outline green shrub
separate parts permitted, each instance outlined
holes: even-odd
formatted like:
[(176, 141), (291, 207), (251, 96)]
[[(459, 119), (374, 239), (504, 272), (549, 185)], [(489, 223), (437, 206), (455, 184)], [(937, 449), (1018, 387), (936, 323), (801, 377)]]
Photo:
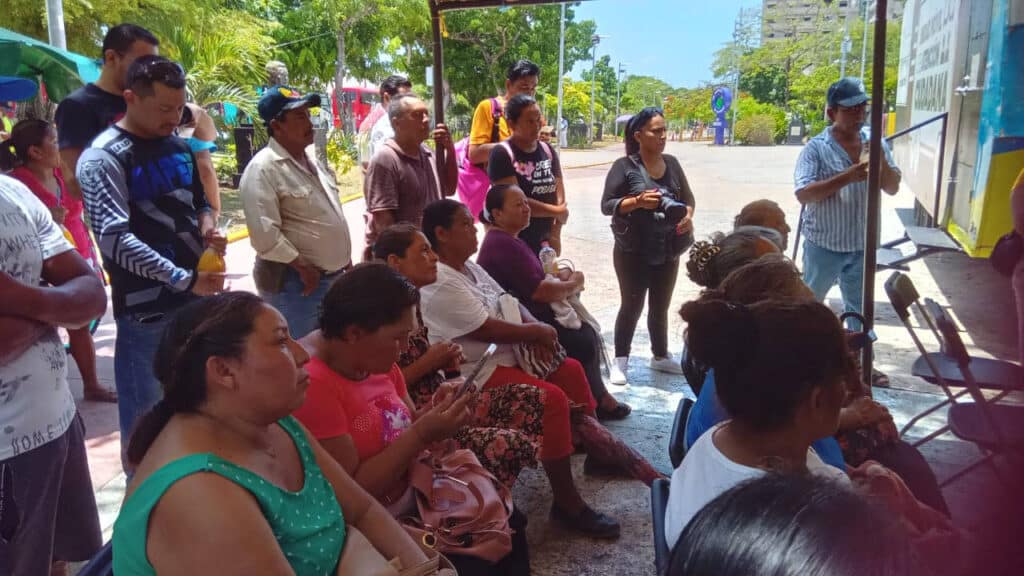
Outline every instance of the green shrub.
[(212, 153), (211, 157), (220, 183), (232, 183), (234, 175), (237, 173), (237, 164), (235, 150), (235, 145), (233, 142), (224, 146), (224, 151), (217, 151)]
[(760, 114), (746, 117), (737, 121), (736, 132), (737, 139), (745, 144), (762, 146), (775, 144), (775, 119), (768, 115)]
[(329, 132), (326, 149), (327, 158), (331, 168), (334, 169), (337, 175), (341, 175), (346, 173), (357, 164), (358, 154), (358, 150), (355, 137), (340, 129), (335, 129)]

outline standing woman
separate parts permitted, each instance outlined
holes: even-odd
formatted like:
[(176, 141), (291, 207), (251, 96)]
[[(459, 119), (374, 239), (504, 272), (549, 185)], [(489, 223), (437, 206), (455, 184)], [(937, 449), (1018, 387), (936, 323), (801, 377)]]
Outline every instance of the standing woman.
[[(694, 197), (679, 161), (675, 157), (665, 154), (666, 126), (662, 110), (653, 106), (643, 109), (628, 122), (626, 130), (626, 157), (616, 160), (607, 176), (601, 205), (603, 214), (611, 216), (615, 242), (613, 260), (620, 288), (621, 303), (615, 326), (615, 361), (611, 369), (611, 382), (625, 385), (629, 354), (635, 329), (649, 292), (648, 326), (653, 354), (650, 365), (653, 370), (680, 375), (681, 370), (668, 351), (668, 311), (678, 272), (680, 254), (692, 244)], [(685, 204), (685, 212), (679, 204)]]
[[(77, 251), (99, 273), (100, 265), (93, 249), (93, 244), (82, 218), (83, 202), (66, 192), (60, 168), (61, 161), (58, 149), (56, 132), (52, 125), (41, 119), (27, 119), (19, 122), (12, 130), (10, 139), (0, 144), (0, 170), (11, 170), (11, 176), (25, 184), (44, 204), (50, 211), (55, 221), (68, 233)], [(116, 403), (118, 398), (115, 392), (101, 386), (97, 378), (95, 348), (89, 326), (68, 331), (71, 354), (75, 361), (83, 380), (85, 400)]]
[(528, 94), (518, 94), (509, 100), (504, 109), (505, 119), (512, 131), (511, 137), (497, 145), (491, 150), (488, 168), (488, 174), (492, 185), (507, 184), (518, 186), (526, 196), (531, 213), (529, 225), (519, 234), (535, 255), (539, 252), (545, 241), (561, 255), (560, 229), (568, 217), (562, 173), (559, 158), (547, 143), (539, 141), (543, 121), (540, 109), (535, 99)]
[[(1024, 257), (1018, 261), (1012, 279), (1012, 283), (1016, 297), (1019, 333), (1018, 343), (1020, 351), (1019, 361), (1024, 363)], [(1022, 169), (1011, 192), (1012, 219), (1015, 231), (1019, 236), (1024, 237), (1024, 169)]]

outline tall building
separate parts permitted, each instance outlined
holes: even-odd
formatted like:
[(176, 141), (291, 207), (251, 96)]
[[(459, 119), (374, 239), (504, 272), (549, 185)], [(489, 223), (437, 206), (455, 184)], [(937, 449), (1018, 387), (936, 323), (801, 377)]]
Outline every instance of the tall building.
[[(833, 32), (836, 26), (841, 24), (848, 12), (851, 18), (857, 18), (861, 11), (867, 8), (869, 14), (873, 15), (876, 3), (871, 0), (835, 0), (828, 5), (822, 0), (763, 0), (762, 13), (762, 40), (767, 41), (785, 38), (797, 38), (811, 34)], [(904, 2), (900, 0), (891, 0), (888, 5), (887, 16), (892, 21), (902, 16)]]

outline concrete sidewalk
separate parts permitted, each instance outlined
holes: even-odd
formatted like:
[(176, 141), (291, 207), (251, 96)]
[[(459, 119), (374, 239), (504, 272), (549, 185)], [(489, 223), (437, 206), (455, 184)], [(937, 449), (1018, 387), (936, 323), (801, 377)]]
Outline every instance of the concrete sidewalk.
[[(540, 470), (525, 470), (514, 490), (517, 505), (530, 516), (528, 532), (534, 574), (652, 574), (653, 551), (648, 489), (636, 482), (583, 476), (581, 456), (573, 461), (581, 492), (589, 503), (622, 521), (622, 537), (617, 543), (598, 543), (561, 532), (547, 521), (551, 492)], [(696, 230), (699, 238), (717, 230), (730, 230), (732, 217), (744, 203), (763, 197), (777, 199), (786, 211), (795, 230), (797, 207), (792, 195), (791, 174), (799, 148), (713, 148), (703, 144), (670, 143), (668, 152), (680, 158), (697, 198)], [(602, 325), (605, 341), (610, 343), (620, 297), (610, 259), (612, 242), (607, 219), (597, 210), (608, 164), (623, 154), (621, 144), (604, 149), (563, 153), (571, 217), (563, 234), (564, 254), (588, 275), (585, 303)], [(1014, 359), (1016, 338), (1012, 298), (1006, 281), (992, 272), (987, 263), (958, 255), (947, 255), (912, 264), (911, 276), (922, 294), (956, 310), (972, 353)], [(612, 387), (615, 396), (635, 407), (631, 418), (608, 426), (660, 468), (668, 472), (667, 438), (678, 399), (691, 391), (682, 379), (650, 371), (646, 324), (641, 318), (635, 338), (627, 387)], [(991, 562), (1018, 552), (1011, 544), (1015, 531), (1003, 532), (999, 527), (1019, 527), (1018, 509), (1008, 503), (989, 469), (981, 469), (945, 489), (956, 524), (980, 536), (972, 542), (971, 557), (978, 562)], [(936, 400), (935, 389), (908, 374), (917, 351), (885, 300), (882, 282), (888, 274), (880, 274), (876, 289), (878, 365), (893, 377), (894, 389), (878, 391), (878, 398), (890, 407), (898, 426)], [(101, 510), (102, 526), (109, 532), (123, 497), (124, 477), (120, 470), (116, 407), (111, 404), (79, 403), (86, 422), (90, 465)], [(922, 450), (941, 480), (976, 453), (975, 448), (946, 434)], [(228, 273), (243, 276), (232, 281), (232, 290), (255, 290), (250, 273), (254, 255), (246, 239), (228, 246)], [(114, 325), (108, 313), (96, 334), (100, 381), (112, 388)], [(364, 204), (360, 198), (343, 206), (353, 241), (353, 255), (362, 253)], [(891, 208), (912, 202), (905, 194), (884, 200), (883, 241), (902, 233)], [(699, 294), (698, 288), (687, 280), (682, 268), (671, 310)], [(670, 323), (670, 349), (676, 354), (681, 347), (683, 326), (673, 311)], [(941, 412), (926, 421), (912, 436), (917, 439), (943, 423)], [(76, 396), (81, 398), (81, 382), (72, 361), (69, 373)]]

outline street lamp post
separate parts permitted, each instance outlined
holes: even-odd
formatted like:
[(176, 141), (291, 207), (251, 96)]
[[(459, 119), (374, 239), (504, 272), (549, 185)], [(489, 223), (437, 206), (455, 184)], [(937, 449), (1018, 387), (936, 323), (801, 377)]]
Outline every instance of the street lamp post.
[(594, 140), (594, 134), (593, 132), (595, 120), (595, 100), (596, 78), (596, 49), (601, 39), (600, 35), (594, 34), (591, 39), (592, 45), (592, 85), (590, 107), (590, 123), (588, 127), (588, 134), (592, 143)]
[(620, 113), (621, 83), (621, 78), (622, 74), (625, 70), (621, 62), (619, 62), (617, 70), (617, 83), (616, 106), (616, 119), (619, 117)]

